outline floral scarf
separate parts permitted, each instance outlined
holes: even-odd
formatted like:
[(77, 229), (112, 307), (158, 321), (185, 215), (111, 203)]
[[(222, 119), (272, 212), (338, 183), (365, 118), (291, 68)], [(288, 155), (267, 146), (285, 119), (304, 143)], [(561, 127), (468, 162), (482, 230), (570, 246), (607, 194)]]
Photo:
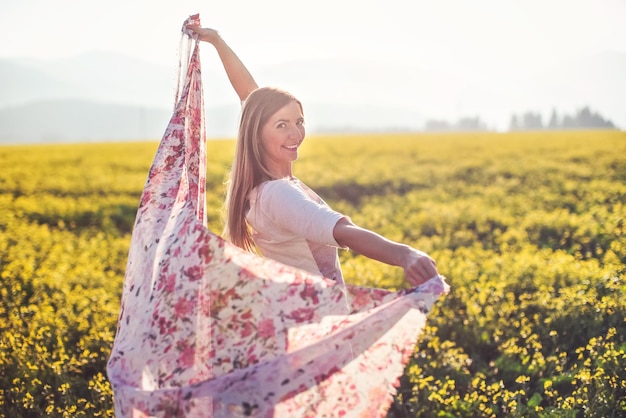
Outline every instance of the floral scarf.
[[(198, 42), (186, 34), (189, 46), (184, 79), (175, 110), (155, 156), (139, 205), (129, 252), (117, 332), (107, 367), (108, 376), (113, 388), (116, 417), (341, 417), (383, 417), (392, 401), (396, 386), (413, 351), (431, 306), (449, 288), (442, 277), (435, 277), (420, 287), (394, 292), (380, 289), (345, 286), (243, 251), (225, 241), (206, 227), (205, 200), (206, 157), (203, 101)], [(199, 22), (197, 14), (186, 22)]]

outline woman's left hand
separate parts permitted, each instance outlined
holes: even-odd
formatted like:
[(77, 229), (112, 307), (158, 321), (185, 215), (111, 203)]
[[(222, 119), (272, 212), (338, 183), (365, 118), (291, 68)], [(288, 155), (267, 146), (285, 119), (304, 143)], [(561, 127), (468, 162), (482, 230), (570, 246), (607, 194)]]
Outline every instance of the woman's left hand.
[(406, 279), (411, 286), (417, 286), (425, 282), (439, 274), (437, 270), (436, 263), (430, 256), (422, 251), (412, 248), (410, 249), (404, 258), (403, 267)]

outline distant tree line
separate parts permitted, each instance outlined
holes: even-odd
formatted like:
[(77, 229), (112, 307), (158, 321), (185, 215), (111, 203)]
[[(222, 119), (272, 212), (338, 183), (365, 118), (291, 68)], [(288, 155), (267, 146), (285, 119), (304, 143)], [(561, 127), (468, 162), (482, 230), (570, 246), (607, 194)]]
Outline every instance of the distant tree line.
[(487, 131), (488, 129), (486, 124), (477, 117), (464, 117), (455, 122), (451, 123), (445, 120), (427, 120), (424, 126), (424, 130), (432, 132), (453, 131)]
[(527, 112), (521, 115), (513, 115), (510, 122), (509, 131), (527, 130), (556, 129), (617, 129), (611, 121), (604, 118), (596, 112), (591, 111), (590, 107), (584, 107), (577, 111), (573, 116), (565, 115), (560, 118), (555, 108), (553, 109), (549, 120), (546, 125), (544, 124), (541, 113)]
[[(572, 115), (565, 114), (561, 117), (554, 108), (549, 119), (545, 124), (541, 113), (531, 111), (518, 115), (512, 115), (509, 126), (509, 131), (534, 130), (587, 129), (617, 129), (613, 122), (604, 118), (598, 113), (593, 111), (588, 107), (584, 107)], [(464, 117), (455, 122), (450, 122), (445, 120), (431, 119), (425, 122), (423, 130), (429, 132), (482, 131), (490, 131), (486, 123), (477, 116), (475, 117)]]

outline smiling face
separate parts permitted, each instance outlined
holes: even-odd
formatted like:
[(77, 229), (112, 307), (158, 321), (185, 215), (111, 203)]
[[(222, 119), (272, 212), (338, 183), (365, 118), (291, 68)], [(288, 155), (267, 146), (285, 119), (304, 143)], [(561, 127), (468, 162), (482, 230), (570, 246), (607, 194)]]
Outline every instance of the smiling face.
[(298, 158), (298, 149), (305, 137), (304, 119), (302, 109), (297, 101), (293, 100), (286, 105), (271, 116), (261, 130), (261, 142), (263, 149), (263, 163), (276, 178), (292, 176), (291, 163)]

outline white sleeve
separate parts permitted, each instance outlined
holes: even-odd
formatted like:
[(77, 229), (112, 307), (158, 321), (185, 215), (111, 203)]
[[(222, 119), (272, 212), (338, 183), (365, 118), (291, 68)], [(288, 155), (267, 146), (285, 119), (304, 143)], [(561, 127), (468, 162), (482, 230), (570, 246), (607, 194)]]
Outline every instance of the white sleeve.
[(336, 223), (345, 216), (333, 210), (328, 205), (318, 203), (309, 197), (304, 190), (288, 181), (279, 180), (266, 183), (259, 196), (259, 205), (263, 215), (278, 227), (311, 241), (339, 247), (333, 235), (333, 231)]

